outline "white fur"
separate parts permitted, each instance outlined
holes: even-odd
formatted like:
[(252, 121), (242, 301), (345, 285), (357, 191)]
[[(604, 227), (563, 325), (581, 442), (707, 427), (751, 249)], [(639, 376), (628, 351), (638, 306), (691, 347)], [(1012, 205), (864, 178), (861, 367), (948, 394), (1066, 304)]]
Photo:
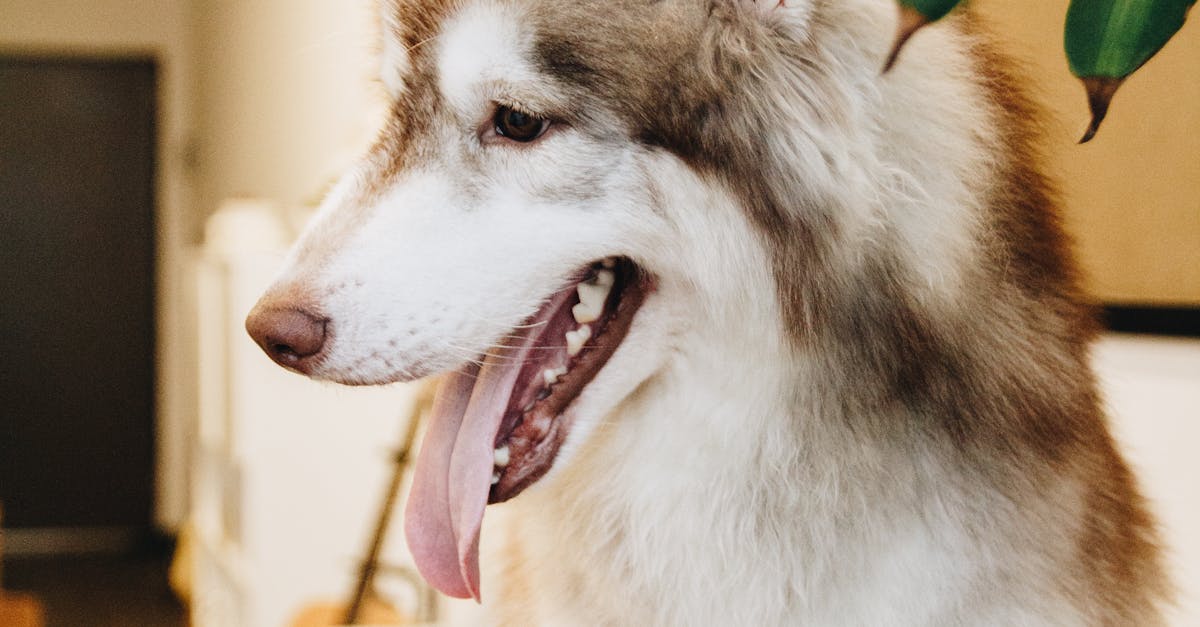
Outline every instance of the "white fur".
[(455, 108), (461, 111), (482, 110), (496, 91), (490, 87), (500, 81), (509, 85), (535, 83), (536, 77), (529, 65), (527, 33), (521, 27), (519, 9), (491, 2), (469, 3), (445, 24), (439, 37), (438, 76), (441, 92)]

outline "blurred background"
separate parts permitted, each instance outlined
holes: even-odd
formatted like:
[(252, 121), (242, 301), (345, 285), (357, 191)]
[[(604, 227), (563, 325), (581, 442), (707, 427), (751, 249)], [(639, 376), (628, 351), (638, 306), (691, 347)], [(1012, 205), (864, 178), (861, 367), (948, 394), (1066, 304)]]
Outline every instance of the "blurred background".
[[(213, 625), (219, 626), (330, 625), (354, 596), (372, 542), (380, 538), (377, 619), (472, 624), (470, 607), (436, 600), (411, 580), (397, 522), (379, 518), (419, 390), (411, 386), (352, 391), (313, 383), (274, 367), (243, 334), (242, 320), (322, 191), (369, 142), (386, 107), (375, 75), (377, 38), (374, 0), (0, 0), (0, 319), (8, 339), (0, 365), (0, 565), (0, 626)], [(1026, 69), (1035, 93), (1054, 115), (1045, 144), (1067, 200), (1067, 220), (1086, 270), (1089, 291), (1106, 309), (1110, 329), (1094, 355), (1118, 432), (1164, 524), (1183, 594), (1175, 625), (1200, 625), (1200, 464), (1190, 450), (1200, 442), (1200, 108), (1200, 27), (1193, 23), (1122, 90), (1098, 139), (1077, 147), (1088, 116), (1082, 89), (1070, 76), (1060, 48), (1066, 0), (977, 0), (975, 5)]]

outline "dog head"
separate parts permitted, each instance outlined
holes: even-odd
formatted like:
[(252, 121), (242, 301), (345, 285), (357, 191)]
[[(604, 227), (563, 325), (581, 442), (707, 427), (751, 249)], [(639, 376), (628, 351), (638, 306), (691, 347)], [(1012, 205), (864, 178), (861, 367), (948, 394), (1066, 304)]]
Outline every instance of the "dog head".
[[(309, 376), (349, 384), (386, 384), (451, 371), (443, 383), (416, 471), (408, 522), (410, 545), (425, 577), (449, 595), (478, 596), (477, 541), (484, 505), (514, 497), (584, 446), (599, 423), (675, 354), (701, 343), (740, 342), (747, 328), (769, 337), (764, 346), (787, 344), (807, 322), (796, 287), (828, 248), (816, 231), (843, 233), (869, 223), (826, 198), (854, 198), (856, 162), (852, 99), (838, 89), (855, 89), (862, 79), (829, 80), (851, 64), (822, 51), (811, 32), (815, 2), (739, 0), (599, 1), (387, 0), (385, 10), (383, 79), (392, 97), (391, 115), (375, 145), (336, 186), (289, 257), (284, 271), (246, 321), (249, 332), (276, 362)], [(842, 48), (868, 57), (855, 43)]]
[[(753, 2), (578, 3), (520, 2), (394, 2), (385, 3), (384, 81), (392, 97), (392, 114), (374, 147), (335, 188), (289, 258), (286, 269), (249, 321), (252, 333), (281, 364), (313, 377), (353, 384), (378, 384), (417, 378), (451, 369), (495, 346), (579, 271), (610, 257), (631, 260), (649, 275), (662, 275), (681, 258), (679, 238), (683, 220), (703, 211), (704, 198), (680, 198), (729, 164), (756, 167), (752, 147), (754, 128), (730, 128), (743, 122), (719, 111), (743, 82), (753, 63), (731, 70), (728, 55), (748, 56), (752, 31), (779, 27)], [(729, 146), (729, 134), (748, 137), (744, 146)], [(803, 23), (803, 11), (792, 8), (791, 23)]]

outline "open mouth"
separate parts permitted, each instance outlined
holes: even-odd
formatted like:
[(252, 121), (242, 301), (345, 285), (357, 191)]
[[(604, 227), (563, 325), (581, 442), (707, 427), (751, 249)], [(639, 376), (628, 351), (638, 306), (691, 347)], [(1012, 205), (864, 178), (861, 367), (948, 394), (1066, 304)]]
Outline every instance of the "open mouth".
[(633, 263), (624, 260), (608, 259), (592, 265), (577, 283), (556, 295), (530, 323), (536, 336), (521, 368), (494, 442), (494, 469), (488, 503), (503, 502), (516, 496), (548, 471), (570, 427), (571, 417), (562, 413), (607, 362), (625, 336), (645, 294), (643, 281)]
[(406, 515), (406, 534), (419, 570), (431, 584), (450, 596), (479, 598), (478, 539), (485, 507), (517, 496), (549, 471), (573, 424), (571, 405), (607, 363), (625, 337), (652, 284), (631, 260), (609, 257), (580, 270), (565, 287), (551, 296), (537, 314), (515, 329), (503, 347), (444, 379), (439, 388), (416, 467)]

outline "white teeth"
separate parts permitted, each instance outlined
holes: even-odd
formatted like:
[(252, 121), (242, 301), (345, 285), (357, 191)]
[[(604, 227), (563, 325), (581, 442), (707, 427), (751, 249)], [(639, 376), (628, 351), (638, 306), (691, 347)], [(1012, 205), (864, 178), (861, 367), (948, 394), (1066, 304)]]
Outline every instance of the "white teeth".
[(501, 468), (507, 467), (511, 459), (511, 453), (508, 445), (494, 450), (494, 466)]
[(615, 282), (615, 274), (610, 270), (599, 270), (589, 281), (581, 283), (576, 287), (581, 302), (572, 309), (576, 322), (581, 324), (593, 322), (600, 316), (612, 287)]
[(567, 370), (566, 365), (555, 369), (548, 369), (544, 370), (543, 375), (546, 387), (554, 384), (558, 381), (560, 377), (566, 374)]
[(581, 302), (575, 305), (572, 310), (573, 315), (576, 322), (581, 324), (593, 322), (599, 318), (602, 312), (603, 300), (598, 308), (591, 303), (585, 303), (581, 298)]
[(609, 288), (615, 283), (615, 275), (613, 271), (606, 269), (602, 270), (598, 270), (595, 276), (589, 281), (586, 283), (598, 285)]
[(500, 482), (501, 474), (499, 471), (493, 473), (491, 483), (492, 486), (496, 485)]
[(592, 331), (590, 325), (584, 324), (574, 331), (569, 332), (565, 334), (568, 355), (573, 357), (577, 355), (581, 352), (584, 345), (591, 337)]

